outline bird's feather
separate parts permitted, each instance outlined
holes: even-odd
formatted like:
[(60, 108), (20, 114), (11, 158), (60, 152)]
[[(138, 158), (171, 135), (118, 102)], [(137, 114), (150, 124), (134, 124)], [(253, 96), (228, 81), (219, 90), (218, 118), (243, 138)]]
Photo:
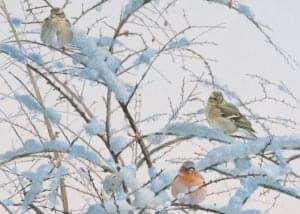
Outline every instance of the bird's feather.
[[(230, 103), (227, 103), (227, 102), (220, 105), (219, 106), (220, 111), (222, 116), (230, 119), (234, 121), (235, 125), (239, 128), (245, 129), (250, 132), (256, 132), (255, 131), (252, 127), (251, 122), (243, 115), (240, 112), (236, 106)], [(254, 133), (250, 133), (252, 134)]]
[(229, 117), (233, 118), (235, 117), (237, 118), (241, 116), (241, 114), (237, 107), (234, 105), (230, 103), (226, 103), (228, 102), (224, 103), (223, 102), (220, 106), (219, 104), (219, 108), (223, 117), (229, 118)]
[(55, 17), (49, 17), (45, 19), (42, 25), (42, 28), (40, 37), (43, 42), (54, 47), (59, 48), (66, 46), (66, 45), (72, 41), (73, 37), (73, 33), (71, 29), (71, 24), (68, 19), (67, 20), (64, 16), (62, 17), (57, 16)]
[(48, 18), (44, 19), (44, 20), (42, 24), (42, 27), (40, 37), (43, 42), (46, 43), (47, 39), (48, 36), (50, 31), (52, 31), (51, 24), (50, 25), (50, 20), (51, 19)]

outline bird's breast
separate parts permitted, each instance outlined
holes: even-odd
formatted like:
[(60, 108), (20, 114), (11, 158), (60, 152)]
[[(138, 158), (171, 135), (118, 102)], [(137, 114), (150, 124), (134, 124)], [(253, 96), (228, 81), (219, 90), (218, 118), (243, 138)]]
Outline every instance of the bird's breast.
[(219, 108), (215, 106), (207, 106), (206, 109), (206, 117), (208, 122), (211, 127), (218, 129), (226, 133), (230, 134), (236, 132), (237, 128), (234, 122), (234, 121), (229, 118), (223, 117)]
[(52, 26), (55, 31), (59, 31), (61, 30), (69, 27), (68, 24), (65, 19), (59, 18), (55, 18), (51, 20)]
[[(205, 184), (203, 178), (199, 175), (187, 175), (185, 176), (178, 176), (174, 181), (172, 185), (172, 189), (171, 189), (173, 197), (178, 197), (179, 193), (184, 195), (178, 200), (182, 203), (193, 204), (197, 204), (204, 200), (206, 196), (207, 189), (204, 185), (203, 187), (201, 186)], [(192, 190), (192, 188), (196, 188), (197, 189)]]

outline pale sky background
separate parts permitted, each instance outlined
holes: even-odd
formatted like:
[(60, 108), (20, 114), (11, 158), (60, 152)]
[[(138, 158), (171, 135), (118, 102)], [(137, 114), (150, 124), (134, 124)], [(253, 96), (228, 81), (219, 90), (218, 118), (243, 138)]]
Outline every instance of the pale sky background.
[[(210, 4), (199, 0), (179, 0), (166, 16), (175, 29), (182, 29), (184, 22), (182, 15), (182, 9), (184, 9), (192, 25), (214, 25), (223, 23), (224, 28), (211, 31), (203, 36), (203, 41), (214, 41), (219, 45), (200, 48), (203, 56), (217, 60), (210, 63), (217, 80), (222, 84), (225, 84), (238, 93), (242, 99), (250, 99), (260, 93), (255, 81), (249, 79), (246, 74), (257, 74), (274, 82), (283, 81), (296, 96), (300, 100), (300, 68), (293, 70), (275, 50), (265, 41), (265, 37), (243, 16), (221, 5)], [(249, 6), (255, 14), (255, 20), (266, 25), (271, 29), (265, 29), (277, 45), (283, 49), (300, 62), (300, 12), (300, 0), (241, 0), (240, 2)], [(172, 83), (168, 82), (155, 72), (148, 77), (148, 81), (155, 80), (150, 86), (142, 89), (143, 112), (142, 117), (148, 116), (154, 113), (164, 113), (169, 111), (168, 102), (168, 96), (174, 101), (178, 101), (179, 87), (183, 75), (177, 62), (172, 63), (170, 58), (162, 58), (156, 65)], [(254, 111), (263, 115), (288, 117), (300, 122), (300, 114), (299, 103), (295, 110), (271, 103), (252, 106)], [(277, 202), (277, 206), (271, 210), (271, 214), (296, 214), (300, 208), (300, 201), (281, 194)], [(110, 7), (105, 7), (99, 12), (92, 12), (92, 17), (101, 17), (107, 15), (115, 27), (120, 14), (120, 7), (127, 1), (111, 0)], [(0, 123), (0, 130), (2, 146), (1, 153), (12, 147), (12, 138), (13, 132), (6, 126)], [(256, 193), (249, 201), (246, 207), (266, 209), (271, 203), (266, 204), (274, 194), (258, 198)], [(19, 1), (15, 0), (5, 0), (11, 15), (22, 17)], [(192, 147), (184, 145), (178, 147), (168, 159), (175, 157), (189, 157)], [(80, 13), (80, 1), (73, 0), (72, 4), (67, 7), (65, 11), (69, 18)], [(202, 63), (192, 63), (187, 66), (199, 74), (205, 70)], [(146, 133), (166, 124), (162, 123), (151, 123), (142, 128)], [(84, 17), (76, 27), (83, 28), (90, 23), (91, 17)], [(16, 103), (4, 103), (0, 101), (0, 109), (9, 108), (14, 109)], [(299, 130), (289, 130), (278, 128), (278, 135), (290, 133), (299, 133)], [(206, 99), (210, 91), (200, 91), (201, 99)], [(7, 32), (0, 30), (0, 39), (6, 38)], [(57, 6), (61, 5), (61, 0), (49, 1)], [(191, 110), (195, 111), (204, 106), (190, 106)], [(128, 46), (134, 46), (134, 40), (128, 39)], [(113, 121), (116, 125), (121, 117), (113, 117)], [(5, 93), (6, 87), (0, 85), (0, 92)], [(97, 115), (103, 117), (102, 110), (97, 109)], [(101, 33), (106, 36), (112, 36), (107, 33), (104, 29)], [(88, 5), (92, 5), (94, 1), (86, 1)], [(169, 163), (159, 163), (167, 167)], [(213, 198), (206, 203), (214, 203)], [(37, 41), (39, 36), (33, 35)], [(94, 97), (94, 91), (89, 96)], [(224, 200), (219, 198), (217, 203)], [(38, 25), (32, 28), (39, 29)], [(99, 32), (94, 32), (95, 37)], [(254, 127), (259, 129), (255, 123)], [(43, 14), (42, 19), (47, 15)], [(125, 77), (131, 81), (130, 77)]]

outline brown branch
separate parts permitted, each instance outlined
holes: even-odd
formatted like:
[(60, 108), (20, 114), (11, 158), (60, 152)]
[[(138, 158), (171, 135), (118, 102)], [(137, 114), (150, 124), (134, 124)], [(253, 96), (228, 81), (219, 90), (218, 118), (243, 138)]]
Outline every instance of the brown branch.
[[(38, 100), (40, 104), (44, 107), (42, 96), (36, 81), (31, 70), (28, 65), (30, 64), (26, 65), (30, 81), (34, 89), (34, 91)], [(1, 8), (5, 15), (7, 19), (9, 25), (17, 42), (19, 48), (22, 50), (22, 46), (20, 42), (19, 43), (19, 38), (15, 28), (11, 21), (10, 15), (7, 10), (4, 0), (2, 0)], [(49, 136), (52, 141), (56, 138), (54, 131), (50, 122), (48, 118), (44, 115), (44, 122), (48, 131)], [(69, 213), (67, 196), (65, 189), (61, 192), (61, 197), (62, 199), (64, 212)], [(64, 180), (60, 179), (61, 188), (64, 188)], [(58, 159), (59, 157), (58, 153), (54, 153), (54, 159)], [(52, 6), (47, 0), (44, 0), (51, 8)]]
[(50, 8), (54, 8), (54, 6), (47, 0), (43, 0)]
[(97, 7), (102, 5), (104, 3), (108, 1), (109, 0), (103, 0), (99, 2), (87, 9), (82, 11), (80, 15), (74, 20), (73, 25), (75, 25), (82, 17), (86, 15), (91, 11)]
[(135, 122), (127, 107), (124, 103), (119, 102), (119, 104), (121, 107), (128, 121), (130, 126), (134, 132), (135, 136), (137, 136), (136, 139), (137, 142), (140, 146), (142, 152), (145, 158), (148, 168), (150, 168), (152, 167), (152, 163), (149, 152), (145, 144), (140, 132), (137, 127)]
[[(76, 111), (83, 119), (85, 122), (89, 123), (91, 119), (87, 116), (85, 112), (80, 109), (80, 108), (74, 100), (74, 99), (67, 94), (48, 77), (36, 68), (29, 64), (27, 64), (31, 69), (44, 79), (45, 79), (48, 84), (49, 84), (63, 96), (71, 105)], [(105, 137), (105, 136), (98, 134), (97, 135), (104, 143), (106, 147), (110, 153), (116, 163), (118, 163), (117, 156), (111, 151), (110, 146)]]
[[(182, 136), (184, 137), (179, 137), (173, 140), (171, 140), (163, 144), (156, 147), (149, 152), (149, 155), (154, 155), (152, 154), (156, 153), (160, 151), (166, 147), (168, 147), (179, 142), (193, 138), (193, 136)], [(138, 161), (136, 165), (137, 165), (137, 169), (138, 168), (142, 165), (145, 160), (145, 157), (144, 157)]]

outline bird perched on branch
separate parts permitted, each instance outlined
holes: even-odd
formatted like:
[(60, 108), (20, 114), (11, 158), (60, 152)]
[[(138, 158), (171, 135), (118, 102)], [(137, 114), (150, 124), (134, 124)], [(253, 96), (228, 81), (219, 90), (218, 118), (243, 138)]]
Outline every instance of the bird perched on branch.
[(203, 177), (197, 172), (194, 163), (191, 161), (187, 161), (183, 163), (183, 164), (173, 182), (171, 185), (171, 191), (173, 196), (179, 200), (179, 202), (186, 204), (194, 205), (199, 203), (205, 199), (207, 191), (207, 187), (203, 185), (206, 183), (205, 182)]
[(71, 25), (69, 21), (66, 17), (65, 14), (62, 9), (58, 8), (52, 8), (50, 14), (50, 16), (46, 18), (43, 22), (40, 37), (43, 42), (47, 44), (57, 48), (61, 48), (65, 46), (72, 41), (73, 37), (73, 34), (71, 29)]
[(255, 131), (252, 127), (251, 122), (242, 114), (240, 112), (236, 106), (230, 103), (225, 101), (222, 93), (217, 91), (213, 91), (209, 97), (206, 105), (205, 110), (206, 117), (208, 122), (211, 127), (216, 128), (222, 131), (227, 134), (232, 134), (236, 132), (240, 132), (244, 133), (252, 138), (256, 138)]

